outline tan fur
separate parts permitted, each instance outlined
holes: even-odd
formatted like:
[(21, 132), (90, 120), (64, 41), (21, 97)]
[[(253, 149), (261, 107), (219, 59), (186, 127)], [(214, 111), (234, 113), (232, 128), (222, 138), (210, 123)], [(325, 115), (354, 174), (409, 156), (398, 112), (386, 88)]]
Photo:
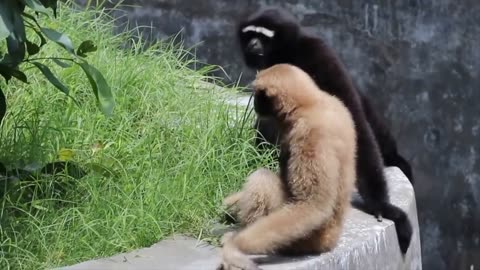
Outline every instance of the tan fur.
[(234, 214), (241, 225), (246, 226), (252, 223), (261, 217), (267, 215), (274, 210), (284, 204), (287, 198), (284, 188), (278, 175), (267, 169), (262, 168), (249, 175), (241, 191), (230, 195), (224, 199), (224, 203), (225, 208), (229, 208), (230, 213)]
[(284, 252), (296, 254), (316, 253), (328, 251), (334, 248), (339, 238), (345, 213), (349, 206), (351, 193), (354, 187), (355, 177), (356, 134), (350, 113), (341, 101), (325, 92), (319, 90), (311, 78), (299, 68), (286, 64), (278, 64), (258, 73), (254, 85), (255, 91), (266, 91), (266, 96), (275, 98), (274, 106), (283, 114), (279, 119), (281, 126), (282, 145), (290, 148), (290, 158), (288, 164), (288, 179), (282, 179), (276, 174), (265, 169), (259, 169), (249, 176), (243, 190), (231, 195), (225, 199), (224, 204), (237, 210), (238, 218), (246, 227), (236, 234), (225, 235), (223, 239), (222, 264), (218, 269), (260, 269), (246, 254), (264, 254)]

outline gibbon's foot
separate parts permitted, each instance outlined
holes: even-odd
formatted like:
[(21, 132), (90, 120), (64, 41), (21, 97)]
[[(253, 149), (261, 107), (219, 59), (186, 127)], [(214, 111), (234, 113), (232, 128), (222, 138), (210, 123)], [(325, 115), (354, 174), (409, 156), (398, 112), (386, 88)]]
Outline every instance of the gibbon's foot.
[(220, 265), (215, 269), (220, 270), (260, 270), (262, 269), (245, 254), (241, 252), (238, 248), (234, 246), (230, 237), (230, 240), (224, 244), (221, 253), (222, 257), (222, 261)]
[(223, 246), (235, 236), (236, 232), (231, 231), (233, 232), (228, 232), (224, 233), (224, 234), (221, 239), (220, 242), (222, 246)]

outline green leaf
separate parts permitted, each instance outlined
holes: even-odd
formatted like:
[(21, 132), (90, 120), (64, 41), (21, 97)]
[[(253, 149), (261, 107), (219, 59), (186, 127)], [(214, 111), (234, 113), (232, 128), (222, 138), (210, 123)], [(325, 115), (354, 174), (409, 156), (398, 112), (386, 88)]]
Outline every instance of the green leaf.
[(0, 27), (6, 27), (0, 30), (0, 36), (4, 36), (2, 39), (5, 38), (5, 35), (8, 32), (10, 36), (20, 42), (24, 42), (26, 39), (25, 30), (25, 26), (23, 22), (22, 14), (24, 6), (21, 2), (15, 1), (0, 1), (0, 19), (3, 23), (0, 23)]
[[(11, 22), (5, 21), (5, 20), (1, 13), (0, 14), (0, 40), (2, 40), (10, 35), (11, 31), (11, 24), (8, 24)], [(2, 8), (0, 5), (0, 13)]]
[(36, 29), (33, 29), (35, 32), (39, 37), (41, 41), (40, 46), (41, 47), (46, 44), (46, 40), (44, 36), (43, 36), (41, 32)]
[(75, 154), (73, 150), (69, 149), (68, 149), (63, 148), (58, 151), (58, 156), (60, 161), (68, 161), (73, 159), (74, 155)]
[[(0, 17), (2, 30), (0, 30), (2, 37), (8, 32), (9, 33), (6, 39), (8, 54), (4, 56), (1, 62), (4, 64), (7, 63), (8, 68), (15, 68), (24, 58), (26, 49), (25, 48), (25, 43), (26, 37), (23, 19), (21, 15), (24, 5), (18, 1), (0, 1)], [(22, 81), (25, 77), (13, 71)], [(4, 72), (3, 75), (8, 77), (13, 75)]]
[(89, 64), (85, 61), (81, 61), (83, 62), (76, 63), (81, 66), (87, 77), (91, 85), (93, 91), (101, 108), (102, 112), (108, 116), (112, 114), (115, 103), (110, 87), (106, 81), (103, 75), (94, 67)]
[(11, 71), (11, 75), (21, 81), (25, 83), (28, 83), (26, 75), (21, 71), (14, 69), (12, 70)]
[(22, 15), (31, 20), (40, 28), (40, 26), (38, 22), (34, 16), (28, 13), (24, 12), (23, 11)]
[(40, 50), (39, 46), (27, 40), (26, 43), (27, 51), (29, 55), (33, 55), (37, 54)]
[(53, 61), (58, 65), (63, 68), (67, 68), (73, 66), (70, 64), (57, 59), (52, 59), (52, 61)]
[(44, 5), (38, 1), (36, 0), (24, 0), (22, 1), (26, 3), (25, 4), (33, 10), (37, 12), (40, 12), (48, 15), (48, 11)]
[(77, 55), (82, 56), (80, 57), (85, 57), (87, 56), (86, 53), (93, 52), (97, 50), (97, 48), (95, 44), (90, 40), (86, 40), (81, 43), (77, 50)]
[(8, 36), (6, 40), (7, 42), (7, 46), (9, 58), (9, 64), (12, 66), (16, 66), (23, 61), (26, 52), (25, 43), (20, 41), (16, 39), (12, 36)]
[(44, 202), (41, 200), (33, 200), (31, 204), (33, 208), (34, 208), (41, 211), (48, 211), (49, 209), (41, 205)]
[(64, 48), (70, 53), (73, 55), (75, 55), (74, 47), (69, 37), (61, 33), (49, 28), (43, 28), (42, 26), (41, 30), (44, 35), (49, 39), (55, 42)]
[(4, 77), (7, 82), (13, 77), (14, 77), (25, 83), (28, 83), (26, 75), (22, 72), (7, 65), (0, 63), (0, 75), (2, 75)]
[(30, 62), (35, 65), (52, 84), (61, 91), (68, 95), (69, 94), (69, 90), (68, 87), (63, 84), (53, 73), (47, 66), (42, 64), (38, 62)]
[[(40, 46), (41, 48), (45, 43), (46, 45), (46, 40), (42, 33), (36, 28), (33, 25), (31, 26), (27, 24), (27, 26), (33, 30), (39, 37), (41, 41)], [(42, 28), (39, 25), (39, 24), (35, 18), (35, 17), (27, 13), (22, 13), (22, 15), (29, 19), (33, 21), (38, 28)]]
[(25, 33), (23, 23), (21, 16), (23, 9), (24, 5), (17, 1), (7, 0), (9, 1), (2, 0), (0, 3), (0, 40), (2, 40), (10, 35), (12, 35), (18, 39), (22, 41), (21, 37), (25, 37)]
[(12, 1), (0, 1), (0, 40), (2, 40), (10, 35), (10, 34), (13, 30), (13, 18), (12, 14), (13, 8)]
[(56, 17), (57, 4), (57, 0), (40, 0), (40, 1), (44, 7), (49, 8), (51, 8), (52, 9), (54, 13), (54, 17)]

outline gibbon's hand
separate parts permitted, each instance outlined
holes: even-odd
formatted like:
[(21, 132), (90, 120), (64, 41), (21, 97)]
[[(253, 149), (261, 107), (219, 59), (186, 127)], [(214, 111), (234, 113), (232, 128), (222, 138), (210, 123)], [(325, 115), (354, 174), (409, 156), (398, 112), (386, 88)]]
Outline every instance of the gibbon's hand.
[[(227, 237), (230, 237), (224, 245), (221, 252), (222, 260), (221, 264), (215, 270), (260, 270), (262, 269), (245, 254), (240, 251), (234, 244), (232, 240), (233, 238), (233, 234), (227, 233)], [(223, 237), (222, 240), (223, 242)]]
[(358, 205), (360, 209), (372, 215), (376, 218), (378, 222), (382, 222), (383, 220), (382, 212), (383, 210), (382, 205), (377, 204), (373, 203), (367, 203), (363, 202), (362, 204)]

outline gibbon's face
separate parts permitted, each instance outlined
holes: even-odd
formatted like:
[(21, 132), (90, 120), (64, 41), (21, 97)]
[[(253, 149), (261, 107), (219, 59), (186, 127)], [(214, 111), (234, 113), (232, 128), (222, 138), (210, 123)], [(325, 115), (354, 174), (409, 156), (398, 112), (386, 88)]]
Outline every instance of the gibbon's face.
[(247, 25), (240, 30), (240, 40), (241, 46), (246, 64), (248, 67), (256, 69), (262, 69), (266, 67), (268, 63), (267, 58), (270, 54), (272, 50), (272, 46), (274, 34), (274, 31), (263, 27), (251, 25)]
[(264, 88), (259, 88), (255, 87), (254, 92), (254, 109), (256, 113), (259, 117), (266, 118), (273, 117), (277, 115), (277, 110), (275, 109), (274, 98), (275, 97), (269, 96), (268, 97), (267, 90)]
[(265, 69), (257, 73), (256, 77), (252, 84), (254, 95), (254, 108), (258, 117), (265, 118), (269, 118), (273, 117), (276, 118), (280, 117), (282, 109), (282, 101), (280, 97), (285, 90), (286, 82), (292, 82), (292, 70), (289, 65), (279, 64)]
[(283, 10), (274, 8), (267, 8), (252, 15), (239, 25), (238, 33), (240, 44), (246, 64), (251, 68), (260, 70), (267, 68), (272, 65), (287, 61), (286, 56), (291, 50), (291, 46), (295, 43), (299, 32), (299, 28), (294, 17), (290, 14)]

